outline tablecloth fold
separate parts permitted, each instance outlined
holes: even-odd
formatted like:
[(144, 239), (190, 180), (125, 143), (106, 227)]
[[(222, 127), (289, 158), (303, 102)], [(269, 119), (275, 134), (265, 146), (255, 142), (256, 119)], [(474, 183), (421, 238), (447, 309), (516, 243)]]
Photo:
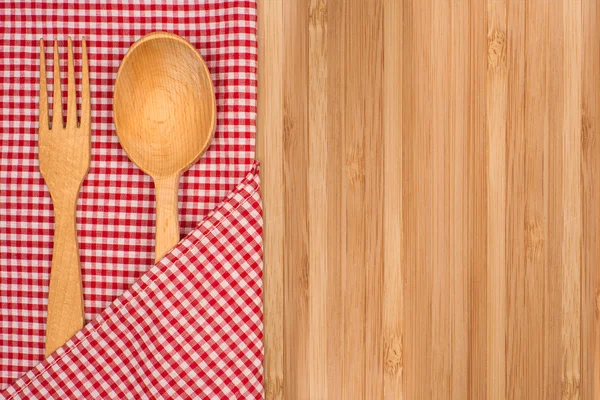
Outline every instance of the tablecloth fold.
[(181, 398), (262, 398), (262, 224), (258, 169), (257, 164), (233, 192), (169, 253), (137, 281), (94, 320), (89, 323), (62, 347), (7, 388), (2, 395), (9, 399), (72, 399)]

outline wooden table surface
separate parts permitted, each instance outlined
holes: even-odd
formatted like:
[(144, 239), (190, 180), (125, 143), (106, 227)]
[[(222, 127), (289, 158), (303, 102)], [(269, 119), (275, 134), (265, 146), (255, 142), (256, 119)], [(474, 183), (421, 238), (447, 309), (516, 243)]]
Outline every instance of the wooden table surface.
[(265, 382), (268, 399), (600, 399), (600, 138), (600, 6), (596, 0), (367, 0), (259, 0), (259, 94), (257, 151), (262, 170), (265, 222), (264, 240)]

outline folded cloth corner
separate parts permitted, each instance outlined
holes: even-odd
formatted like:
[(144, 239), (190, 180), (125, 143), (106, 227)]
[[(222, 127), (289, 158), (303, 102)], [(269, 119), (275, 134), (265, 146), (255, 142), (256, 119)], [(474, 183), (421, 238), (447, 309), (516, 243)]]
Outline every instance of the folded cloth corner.
[(7, 388), (0, 396), (9, 399), (68, 399), (185, 398), (236, 398), (251, 399), (262, 398), (262, 365), (263, 359), (262, 326), (262, 213), (257, 162), (252, 169), (232, 193), (171, 251), (100, 314), (62, 347)]

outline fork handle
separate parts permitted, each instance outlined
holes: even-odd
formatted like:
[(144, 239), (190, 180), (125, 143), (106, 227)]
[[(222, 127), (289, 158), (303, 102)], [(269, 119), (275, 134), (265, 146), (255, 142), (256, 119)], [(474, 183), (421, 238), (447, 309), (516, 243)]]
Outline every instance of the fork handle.
[(78, 331), (84, 327), (84, 313), (81, 274), (78, 248), (76, 224), (76, 200), (71, 202), (53, 201), (55, 214), (55, 221), (54, 244), (48, 296), (48, 308), (46, 334), (46, 357), (65, 343)]
[(156, 234), (155, 257), (155, 262), (157, 262), (165, 255), (179, 242), (180, 238), (178, 215), (178, 187), (180, 175), (178, 174), (173, 176), (154, 178), (156, 197)]

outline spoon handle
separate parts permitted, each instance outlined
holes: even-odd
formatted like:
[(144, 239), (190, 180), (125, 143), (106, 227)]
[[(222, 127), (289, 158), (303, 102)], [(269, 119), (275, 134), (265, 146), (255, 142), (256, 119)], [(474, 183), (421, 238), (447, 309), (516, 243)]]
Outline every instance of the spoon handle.
[(158, 177), (154, 179), (155, 183), (156, 201), (156, 233), (155, 262), (157, 262), (175, 246), (179, 242), (180, 238), (178, 218), (178, 193), (179, 175), (164, 177)]

